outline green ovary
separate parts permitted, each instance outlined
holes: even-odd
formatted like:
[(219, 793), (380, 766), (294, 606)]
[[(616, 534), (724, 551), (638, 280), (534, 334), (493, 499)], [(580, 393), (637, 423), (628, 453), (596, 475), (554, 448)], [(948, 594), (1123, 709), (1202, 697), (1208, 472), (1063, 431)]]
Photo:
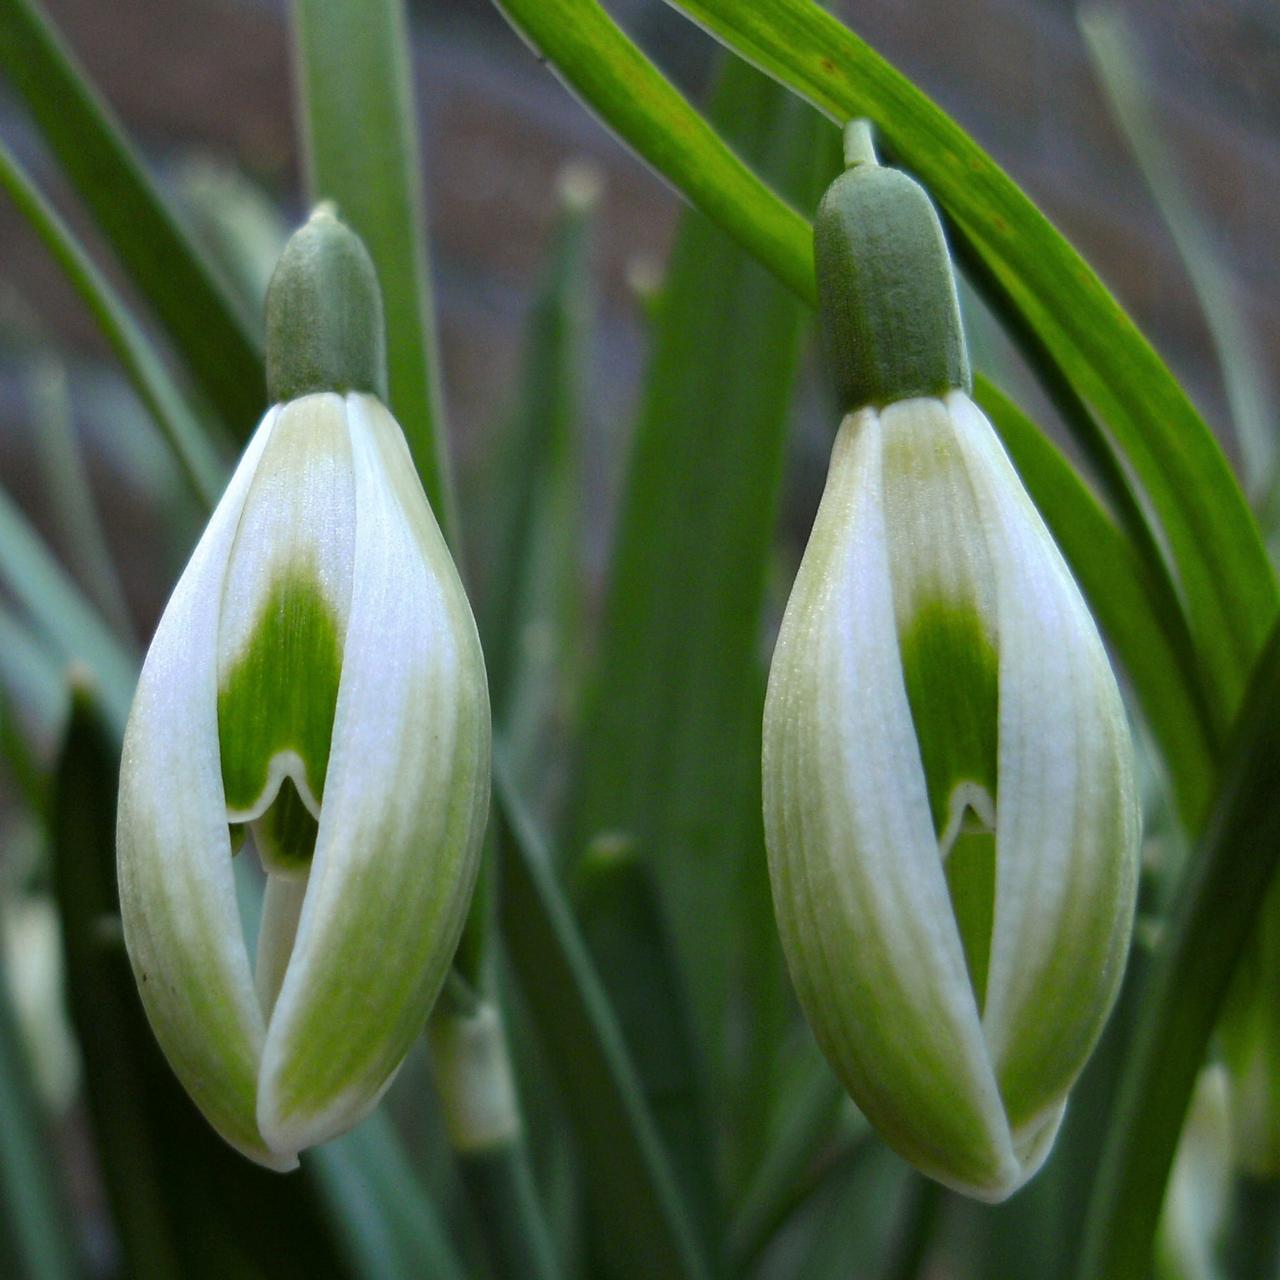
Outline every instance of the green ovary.
[[(938, 601), (920, 607), (900, 642), (905, 684), (927, 784), (932, 821), (940, 842), (954, 824), (957, 786), (984, 791), (994, 813), (997, 793), (998, 731), (998, 656), (976, 609)], [(949, 890), (979, 1011), (984, 1004), (994, 910), (995, 876), (995, 836), (981, 816), (969, 808), (941, 852), (945, 859)]]
[[(221, 678), (218, 701), (218, 727), (226, 805), (231, 816), (252, 813), (261, 803), (273, 760), (283, 754), (298, 757), (306, 787), (318, 805), (323, 793), (341, 671), (342, 647), (337, 621), (313, 573), (294, 572), (278, 580), (270, 590), (242, 653)], [(254, 823), (259, 850), (270, 869), (288, 873), (308, 866), (318, 827), (292, 780), (286, 778), (267, 812)]]

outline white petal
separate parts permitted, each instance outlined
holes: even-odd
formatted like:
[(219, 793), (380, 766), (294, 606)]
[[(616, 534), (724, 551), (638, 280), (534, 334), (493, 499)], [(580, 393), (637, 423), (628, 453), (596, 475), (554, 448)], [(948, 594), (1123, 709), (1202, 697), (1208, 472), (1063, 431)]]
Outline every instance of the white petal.
[(947, 400), (986, 518), (999, 613), (1000, 707), (996, 901), (984, 1026), (1014, 1133), (1036, 1133), (1052, 1118), (1094, 1045), (1119, 987), (1127, 954), (1137, 882), (1138, 822), (1131, 743), (1121, 699), (1096, 627), (1065, 563), (986, 420), (966, 396), (954, 392)]
[(972, 1193), (999, 1195), (1019, 1174), (988, 1058), (942, 867), (899, 657), (884, 518), (882, 423), (873, 409), (846, 418), (836, 443), (826, 490), (790, 600), (771, 669), (765, 716), (765, 814), (775, 905), (792, 974), (815, 1033), (855, 1099), (890, 1143), (927, 1173)]
[(126, 944), (152, 1028), (180, 1081), (219, 1133), (253, 1160), (281, 1170), (296, 1164), (293, 1150), (268, 1151), (262, 1144), (255, 1121), (256, 1083), (265, 1027), (254, 990), (236, 898), (220, 762), (216, 715), (216, 641), (224, 575), (240, 515), (257, 463), (269, 440), (275, 416), (272, 410), (260, 425), (170, 599), (144, 663), (124, 738), (117, 834), (120, 897)]
[(356, 494), (355, 564), (349, 625), (318, 839), (292, 958), (270, 1023), (259, 1091), (259, 1125), (270, 1144), (284, 1150), (319, 1142), (351, 1126), (372, 1108), (422, 1027), (451, 959), (473, 885), (488, 804), (490, 725), (487, 689), (476, 629), (459, 578), (416, 478), (399, 428), (378, 401), (368, 395), (347, 397)]

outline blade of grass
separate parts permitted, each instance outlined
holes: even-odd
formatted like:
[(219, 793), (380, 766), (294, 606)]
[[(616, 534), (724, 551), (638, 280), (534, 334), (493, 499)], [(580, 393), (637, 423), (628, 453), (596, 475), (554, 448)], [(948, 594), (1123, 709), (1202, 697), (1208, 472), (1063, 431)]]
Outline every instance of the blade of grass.
[(717, 1238), (719, 1216), (705, 1083), (694, 1068), (697, 1059), (684, 984), (662, 915), (650, 868), (622, 838), (599, 839), (579, 862), (572, 881), (572, 902), (582, 933), (646, 1093), (654, 1124), (678, 1175), (690, 1215), (705, 1241)]
[(546, 60), (571, 91), (658, 172), (805, 299), (814, 301), (811, 236), (802, 217), (773, 194), (627, 37), (596, 0), (494, 0), (497, 6), (540, 58)]
[(530, 312), (516, 405), (501, 443), (497, 482), (484, 502), (491, 515), (489, 570), (482, 595), (481, 624), (495, 718), (503, 727), (512, 761), (522, 773), (536, 765), (536, 744), (551, 715), (564, 712), (569, 686), (576, 681), (574, 646), (580, 633), (581, 547), (580, 402), (589, 301), (590, 233), (600, 180), (591, 170), (568, 167), (559, 179), (561, 207), (542, 283)]
[(1197, 1073), (1238, 961), (1244, 952), (1280, 856), (1280, 630), (1276, 628), (1250, 681), (1213, 812), (1163, 938), (1141, 1003), (1138, 1021), (1107, 1130), (1107, 1141), (1093, 1196), (1077, 1272), (1080, 1280), (1142, 1280), (1149, 1272), (1154, 1234), (1175, 1149)]
[[(735, 1211), (728, 1236), (728, 1249), (734, 1272), (744, 1271), (756, 1260), (797, 1207), (797, 1190), (804, 1199), (818, 1186), (808, 1176), (820, 1166), (829, 1167), (819, 1156), (819, 1149), (835, 1129), (840, 1108), (848, 1105), (845, 1092), (824, 1061), (818, 1060), (810, 1075), (787, 1101), (773, 1132), (765, 1155)], [(851, 1132), (839, 1145), (861, 1143), (871, 1132), (859, 1112)]]
[(264, 410), (265, 396), (259, 319), (239, 308), (155, 184), (112, 113), (56, 31), (38, 0), (0, 0), (0, 65), (9, 83), (21, 96), (48, 144), (139, 292), (158, 317), (203, 392), (238, 438), (245, 436)]
[(1240, 448), (1248, 490), (1256, 498), (1273, 479), (1280, 425), (1270, 382), (1256, 339), (1240, 309), (1235, 285), (1194, 202), (1177, 175), (1177, 167), (1156, 119), (1146, 71), (1123, 12), (1109, 4), (1092, 4), (1078, 10), (1078, 22), (1113, 115), (1126, 138), (1186, 268), (1210, 334)]
[(207, 508), (211, 508), (221, 490), (225, 467), (149, 342), (110, 285), (7, 148), (0, 144), (0, 184), (39, 236), (93, 316), (136, 391), (174, 455), (195, 497)]
[[(645, 1063), (661, 1052), (663, 1091), (680, 1075), (691, 1099), (705, 1092), (700, 1073), (729, 1114), (730, 1162), (740, 1168), (755, 1162), (761, 1115), (756, 1067), (763, 1069), (788, 1013), (780, 952), (774, 944), (765, 869), (759, 772), (763, 688), (760, 630), (787, 418), (805, 313), (797, 300), (706, 217), (689, 210), (682, 223), (656, 313), (654, 346), (624, 484), (595, 673), (584, 718), (569, 856), (577, 859), (601, 834), (622, 833), (652, 870), (687, 994), (702, 1060), (678, 1066), (671, 1056), (689, 1037), (673, 1032), (641, 1052), (636, 1033), (623, 1024), (634, 1054)], [(737, 60), (728, 63), (712, 104), (712, 119), (733, 143), (803, 203), (814, 200), (833, 160), (817, 116)], [(748, 1044), (731, 1055), (727, 1028), (745, 1027)]]
[(587, 1185), (613, 1275), (641, 1277), (708, 1277), (711, 1272), (649, 1114), (642, 1089), (603, 990), (553, 874), (547, 850), (512, 784), (503, 746), (495, 743), (495, 796), (505, 879), (499, 917), (514, 969), (537, 1023), (576, 1130)]
[[(1086, 263), (1000, 168), (954, 122), (845, 26), (811, 0), (760, 0), (749, 6), (730, 0), (670, 0), (724, 43), (840, 121), (865, 116), (874, 120), (895, 156), (917, 174), (964, 233), (1082, 398), (1096, 409), (1129, 460), (1161, 522), (1179, 576), (1193, 635), (1229, 718), (1238, 706), (1245, 680), (1275, 618), (1280, 595), (1255, 521), (1217, 443), (1176, 380)], [(800, 252), (792, 248), (786, 270), (792, 274)]]
[(68, 576), (11, 498), (0, 488), (0, 580), (66, 661), (80, 660), (94, 672), (100, 688), (103, 705), (113, 725), (122, 733), (137, 673), (135, 656), (114, 636)]
[(59, 659), (49, 648), (4, 601), (0, 599), (0, 688), (4, 695), (4, 709), (19, 722), (6, 726), (2, 735), (6, 742), (13, 737), (22, 739), (15, 746), (31, 757), (47, 758), (45, 749), (59, 739), (66, 708), (65, 680)]
[(37, 455), (50, 508), (65, 541), (67, 558), (83, 587), (117, 635), (133, 641), (135, 633), (120, 579), (109, 551), (76, 432), (66, 370), (58, 360), (48, 357), (33, 363), (24, 382)]
[(410, 61), (412, 48), (403, 0), (368, 0), (361, 4), (314, 0), (293, 0), (296, 71), (311, 200), (334, 200), (343, 219), (363, 238), (377, 269), (385, 306), (390, 407), (404, 431), (425, 491), (450, 541), (456, 545), (458, 533), (448, 466), (425, 237), (426, 226)]
[(436, 1209), (424, 1193), (398, 1137), (384, 1113), (376, 1112), (351, 1132), (310, 1152), (304, 1159), (314, 1171), (322, 1194), (329, 1202), (335, 1230), (343, 1239), (352, 1271), (363, 1280), (412, 1280), (425, 1274), (436, 1280), (464, 1280), (465, 1272), (451, 1246)]
[(0, 965), (0, 1218), (5, 1242), (0, 1247), (0, 1262), (16, 1269), (11, 1273), (35, 1280), (73, 1280), (83, 1274), (70, 1217), (65, 1188), (61, 1185), (53, 1148), (41, 1119), (41, 1106), (34, 1089), (29, 1066), (10, 1002), (3, 969)]

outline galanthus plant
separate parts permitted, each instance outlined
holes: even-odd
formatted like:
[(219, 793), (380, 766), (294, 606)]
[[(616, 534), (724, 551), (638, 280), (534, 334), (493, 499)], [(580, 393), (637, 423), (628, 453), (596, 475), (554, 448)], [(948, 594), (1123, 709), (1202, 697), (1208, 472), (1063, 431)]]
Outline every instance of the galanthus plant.
[(1128, 950), (1137, 878), (1138, 815), (1131, 745), (1122, 701), (1098, 634), (1077, 586), (985, 417), (973, 402), (957, 299), (941, 228), (924, 192), (905, 175), (878, 166), (863, 123), (848, 131), (848, 165), (818, 209), (816, 251), (827, 344), (846, 414), (837, 436), (826, 489), (778, 638), (765, 710), (764, 805), (775, 903), (793, 977), (817, 1039), (861, 1108), (891, 1144), (926, 1173), (982, 1199), (1005, 1199), (1039, 1168), (1051, 1148), (1067, 1099), (1116, 997)]
[[(1215, 5), (1232, 93), (1152, 92), (1133, 35), (1201, 38), (1183, 9), (1090, 0), (1078, 30), (1019, 0), (964, 6), (965, 48), (946, 0), (896, 6), (884, 33), (929, 45), (923, 76), (983, 132), (995, 123), (1011, 172), (820, 0), (664, 0), (553, 0), (494, 0), (530, 56), (495, 23), (394, 0), (100, 6), (0, 0), (0, 189), (102, 332), (98, 348), (64, 325), (72, 294), (44, 297), (37, 247), (8, 225), (0, 331), (0, 1266), (4, 1280), (367, 1280), (1273, 1280), (1280, 1271), (1280, 457), (1266, 339), (1267, 132), (1242, 117), (1266, 91), (1266, 23)], [(1204, 389), (1215, 382), (1193, 313), (1199, 297), (1224, 390), (1214, 428), (1093, 268), (1049, 220), (1068, 215)], [(1082, 72), (1087, 56), (1138, 165), (1128, 172)], [(143, 51), (137, 82), (118, 95), (123, 58)], [(653, 35), (679, 85), (641, 47)], [(163, 164), (128, 137), (139, 122)]]
[[(446, 974), (474, 883), (488, 806), (490, 725), (484, 664), (471, 611), (443, 537), (414, 473), (401, 431), (380, 398), (384, 364), (381, 299), (371, 262), (354, 234), (323, 208), (289, 241), (267, 295), (271, 407), (256, 430), (165, 610), (146, 657), (124, 739), (117, 842), (124, 935), (148, 1017), (174, 1070), (219, 1133), (253, 1159), (276, 1169), (294, 1167), (298, 1151), (347, 1130), (373, 1108), (421, 1030)], [(248, 827), (267, 876), (256, 962), (249, 961), (231, 861)]]

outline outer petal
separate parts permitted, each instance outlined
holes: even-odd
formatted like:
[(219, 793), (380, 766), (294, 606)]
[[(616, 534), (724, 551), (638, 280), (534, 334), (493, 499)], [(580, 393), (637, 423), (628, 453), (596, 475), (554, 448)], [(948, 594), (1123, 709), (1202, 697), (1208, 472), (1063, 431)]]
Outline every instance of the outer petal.
[(271, 1151), (263, 1146), (255, 1120), (256, 1084), (264, 1031), (236, 901), (218, 744), (216, 661), (219, 610), (226, 567), (245, 497), (276, 417), (273, 410), (259, 427), (170, 599), (144, 663), (124, 739), (117, 835), (120, 895), (126, 945), (152, 1027), (177, 1076), (217, 1131), (250, 1158), (279, 1170), (295, 1165), (294, 1148)]
[(816, 1035), (852, 1095), (892, 1146), (932, 1176), (977, 1196), (1001, 1198), (1020, 1178), (988, 1057), (942, 867), (899, 657), (884, 519), (881, 422), (874, 410), (847, 417), (837, 439), (825, 494), (785, 616), (771, 671), (764, 726), (764, 812), (776, 911), (794, 981)]
[(483, 661), (472, 615), (451, 558), (417, 481), (402, 435), (387, 411), (371, 396), (347, 397), (355, 478), (356, 536), (351, 609), (318, 837), (295, 946), (269, 1027), (260, 1083), (258, 1116), (263, 1134), (274, 1149), (292, 1150), (324, 1140), (353, 1125), (372, 1108), (422, 1027), (451, 959), (474, 882), (488, 802), (491, 721)]
[(1136, 892), (1139, 829), (1131, 741), (1119, 692), (1095, 625), (1064, 561), (985, 418), (965, 395), (956, 392), (947, 401), (983, 509), (998, 597), (1000, 684), (999, 781), (995, 914), (984, 1025), (1017, 1146), (1044, 1146), (1043, 1129), (1055, 1129), (1064, 1097), (1091, 1052), (1118, 990), (1127, 954)]

